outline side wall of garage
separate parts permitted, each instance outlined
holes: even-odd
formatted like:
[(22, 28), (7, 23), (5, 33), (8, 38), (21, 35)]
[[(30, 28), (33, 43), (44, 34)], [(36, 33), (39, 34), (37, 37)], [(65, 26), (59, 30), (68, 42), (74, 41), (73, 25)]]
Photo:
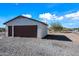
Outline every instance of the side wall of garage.
[(37, 28), (39, 28), (38, 31), (38, 35), (41, 35), (39, 37), (43, 38), (44, 37), (47, 35), (48, 27), (46, 25), (40, 24), (41, 25)]

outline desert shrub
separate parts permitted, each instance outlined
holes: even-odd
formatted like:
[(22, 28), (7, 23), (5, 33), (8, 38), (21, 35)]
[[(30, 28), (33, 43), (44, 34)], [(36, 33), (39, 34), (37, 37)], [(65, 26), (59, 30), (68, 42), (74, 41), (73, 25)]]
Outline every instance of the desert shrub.
[(5, 32), (5, 28), (0, 28), (0, 32)]
[(61, 23), (57, 22), (55, 22), (51, 24), (50, 29), (55, 31), (56, 32), (61, 32), (63, 29), (63, 25), (62, 27)]

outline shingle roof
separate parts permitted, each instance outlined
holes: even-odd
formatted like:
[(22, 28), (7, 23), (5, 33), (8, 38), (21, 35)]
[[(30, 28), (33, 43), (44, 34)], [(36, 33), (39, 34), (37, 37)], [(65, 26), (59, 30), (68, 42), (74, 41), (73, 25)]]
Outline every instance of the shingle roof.
[(46, 23), (40, 21), (30, 18), (20, 15), (21, 16), (18, 16), (4, 23), (5, 24), (6, 24), (16, 19), (16, 18), (23, 17), (21, 18), (26, 18), (30, 20), (31, 20), (42, 23), (42, 24), (47, 25)]

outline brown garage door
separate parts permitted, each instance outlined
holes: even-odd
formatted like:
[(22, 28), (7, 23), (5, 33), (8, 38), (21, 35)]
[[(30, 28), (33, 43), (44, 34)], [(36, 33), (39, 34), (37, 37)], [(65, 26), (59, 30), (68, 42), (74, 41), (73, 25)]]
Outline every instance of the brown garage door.
[(8, 26), (8, 36), (12, 36), (12, 26)]
[(14, 26), (14, 36), (17, 37), (37, 37), (37, 26)]

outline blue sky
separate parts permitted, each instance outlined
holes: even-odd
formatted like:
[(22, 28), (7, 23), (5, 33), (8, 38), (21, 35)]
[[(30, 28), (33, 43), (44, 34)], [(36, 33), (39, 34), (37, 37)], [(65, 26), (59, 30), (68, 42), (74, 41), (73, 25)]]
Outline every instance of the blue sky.
[(29, 3), (24, 3), (26, 4), (22, 3), (21, 4), (19, 3), (9, 3), (5, 4), (1, 3), (0, 6), (0, 27), (4, 27), (3, 23), (19, 15), (22, 15), (36, 19), (47, 23), (50, 24), (52, 22), (57, 21), (61, 23), (64, 27), (72, 28), (77, 27), (79, 27), (79, 4), (75, 3), (69, 3), (71, 4), (67, 3), (31, 3), (33, 4)]

